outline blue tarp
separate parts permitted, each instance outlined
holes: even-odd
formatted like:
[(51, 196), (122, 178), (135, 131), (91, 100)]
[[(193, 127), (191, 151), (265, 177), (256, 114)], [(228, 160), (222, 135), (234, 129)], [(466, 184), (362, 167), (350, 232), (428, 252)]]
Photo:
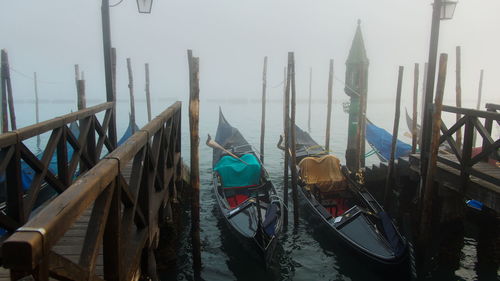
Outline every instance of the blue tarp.
[[(381, 156), (387, 160), (390, 159), (392, 139), (392, 135), (384, 129), (380, 128), (369, 122), (367, 122), (366, 127), (366, 139), (372, 147), (374, 147)], [(395, 158), (406, 156), (410, 154), (411, 150), (411, 145), (405, 143), (397, 139)]]
[(238, 187), (256, 185), (260, 183), (261, 165), (257, 158), (252, 154), (246, 154), (240, 157), (240, 158), (248, 164), (246, 164), (228, 155), (224, 156), (219, 160), (215, 166), (214, 171), (218, 172), (222, 179), (222, 183), (224, 187)]

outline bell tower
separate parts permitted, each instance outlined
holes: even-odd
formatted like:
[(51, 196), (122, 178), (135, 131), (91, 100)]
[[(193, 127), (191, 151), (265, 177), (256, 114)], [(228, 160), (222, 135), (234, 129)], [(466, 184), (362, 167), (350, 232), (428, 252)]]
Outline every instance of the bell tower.
[(358, 24), (346, 64), (345, 92), (350, 98), (349, 116), (348, 125), (348, 140), (346, 154), (346, 164), (349, 169), (354, 172), (365, 165), (364, 157), (365, 151), (365, 138), (366, 116), (366, 107), (368, 79), (368, 71), (369, 61), (367, 57), (360, 25), (360, 20), (358, 20)]

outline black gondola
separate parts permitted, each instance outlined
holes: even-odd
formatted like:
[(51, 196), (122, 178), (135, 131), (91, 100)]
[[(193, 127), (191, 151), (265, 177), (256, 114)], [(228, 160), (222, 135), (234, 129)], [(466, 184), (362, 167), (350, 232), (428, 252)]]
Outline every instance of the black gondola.
[(271, 264), (279, 236), (282, 232), (283, 210), (282, 201), (278, 195), (271, 181), (269, 181), (267, 172), (262, 165), (251, 145), (247, 142), (238, 130), (230, 125), (220, 110), (219, 121), (215, 141), (225, 149), (241, 159), (237, 159), (220, 149), (213, 149), (213, 188), (216, 199), (224, 220), (228, 225), (230, 230), (247, 249), (264, 262), (266, 266)]
[(320, 225), (329, 232), (328, 237), (341, 241), (357, 252), (378, 263), (387, 264), (400, 264), (404, 259), (407, 252), (407, 242), (401, 235), (382, 207), (368, 191), (356, 181), (356, 175), (351, 174), (346, 167), (341, 167), (339, 160), (326, 151), (311, 138), (309, 134), (296, 126), (296, 160), (299, 179), (299, 195), (302, 204), (306, 206), (314, 221), (320, 221)]

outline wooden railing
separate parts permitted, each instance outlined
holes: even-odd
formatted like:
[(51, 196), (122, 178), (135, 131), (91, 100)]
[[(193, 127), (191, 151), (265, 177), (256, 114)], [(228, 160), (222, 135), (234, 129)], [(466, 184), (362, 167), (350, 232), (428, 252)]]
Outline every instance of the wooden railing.
[[(4, 266), (11, 270), (11, 276), (33, 275), (36, 279), (47, 280), (49, 276), (60, 280), (131, 280), (140, 267), (145, 274), (154, 262), (154, 253), (159, 237), (159, 224), (169, 207), (170, 202), (176, 195), (176, 184), (181, 178), (180, 144), (181, 103), (177, 102), (154, 119), (79, 178), (59, 196), (13, 234), (3, 245)], [(83, 245), (78, 257), (69, 257), (55, 251), (54, 247), (77, 220), (88, 208), (92, 208)], [(96, 262), (102, 245), (103, 265), (103, 277), (96, 274)], [(131, 166), (130, 177), (123, 175)]]
[[(43, 188), (52, 189), (59, 193), (65, 191), (72, 183), (77, 172), (81, 173), (95, 165), (98, 160), (104, 145), (111, 152), (114, 148), (108, 138), (107, 134), (114, 103), (110, 102), (92, 107), (20, 129), (5, 133), (0, 135), (0, 174), (5, 175), (2, 187), (5, 191), (5, 203), (0, 214), (0, 227), (11, 233), (27, 221), (37, 202), (39, 195)], [(23, 142), (35, 136), (46, 132), (52, 132), (41, 157), (37, 157)], [(71, 123), (79, 120), (79, 136), (75, 135), (68, 127)], [(22, 178), (26, 172), (32, 173), (32, 179), (25, 179), (25, 184), (29, 184), (29, 188), (23, 188)], [(51, 162), (54, 157), (54, 152), (57, 157), (57, 173), (49, 168)], [(101, 124), (95, 115), (105, 110), (105, 115)], [(73, 153), (72, 158), (68, 159), (68, 149), (72, 149)], [(96, 141), (96, 132), (99, 136)]]
[[(458, 161), (458, 163), (442, 155), (438, 155), (438, 161), (444, 163), (461, 171), (461, 176), (465, 187), (470, 175), (495, 184), (500, 185), (498, 178), (494, 177), (490, 174), (474, 168), (474, 165), (480, 162), (487, 162), (492, 159), (500, 160), (499, 148), (500, 146), (500, 139), (493, 139), (492, 134), (493, 123), (500, 124), (500, 113), (498, 113), (500, 105), (488, 104), (486, 106), (488, 111), (483, 111), (447, 106), (443, 106), (443, 111), (463, 115), (455, 124), (448, 129), (444, 122), (441, 123), (441, 129), (442, 135), (440, 139), (440, 145), (446, 141), (449, 145), (452, 152)], [(473, 156), (473, 151), (475, 143), (474, 139), (475, 131), (480, 134), (477, 135), (482, 138), (482, 147), (480, 152)], [(461, 127), (464, 127), (463, 145), (460, 150), (453, 136)], [(482, 123), (480, 119), (484, 120)]]

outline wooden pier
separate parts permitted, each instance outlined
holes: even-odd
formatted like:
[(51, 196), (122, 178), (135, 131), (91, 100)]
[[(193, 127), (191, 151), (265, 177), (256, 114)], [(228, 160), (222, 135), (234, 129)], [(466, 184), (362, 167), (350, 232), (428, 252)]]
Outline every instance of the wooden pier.
[[(487, 207), (500, 214), (500, 168), (494, 161), (500, 161), (499, 147), (500, 149), (500, 139), (492, 139), (492, 123), (500, 123), (500, 106), (493, 104), (486, 104), (487, 111), (458, 108), (449, 106), (443, 106), (443, 112), (455, 113), (463, 115), (460, 119), (448, 129), (446, 125), (442, 122), (440, 144), (447, 143), (448, 145), (447, 149), (440, 149), (435, 180), (439, 185), (452, 190), (460, 194), (466, 199), (474, 199), (480, 201)], [(419, 174), (420, 172), (420, 154), (412, 154), (409, 158), (410, 166), (411, 170)], [(452, 136), (462, 127), (464, 127), (464, 141), (462, 146), (458, 146), (456, 141)], [(482, 139), (480, 148), (473, 148), (474, 131), (479, 132), (478, 136)]]
[[(146, 275), (157, 281), (156, 264), (154, 252), (158, 245), (161, 224), (172, 215), (172, 204), (176, 199), (178, 189), (182, 186), (183, 172), (180, 149), (181, 102), (174, 103), (120, 146), (116, 148), (109, 139), (109, 128), (115, 102), (108, 102), (28, 127), (0, 135), (0, 172), (6, 174), (7, 199), (5, 213), (0, 214), (0, 225), (11, 234), (2, 244), (2, 263), (5, 268), (0, 271), (0, 279), (17, 280), (31, 275), (38, 280), (47, 280), (51, 278), (66, 280), (132, 280)], [(40, 160), (23, 144), (25, 140), (46, 132), (53, 132)], [(33, 182), (27, 191), (22, 190), (22, 160), (34, 170)], [(52, 188), (59, 194), (38, 206), (37, 197)], [(75, 136), (68, 126), (73, 122), (79, 122), (80, 127), (79, 136)], [(57, 174), (48, 168), (55, 152), (57, 156)], [(105, 115), (101, 123), (95, 115), (104, 110)], [(103, 146), (110, 152), (101, 159)], [(73, 152), (71, 158), (67, 157), (70, 148)]]

